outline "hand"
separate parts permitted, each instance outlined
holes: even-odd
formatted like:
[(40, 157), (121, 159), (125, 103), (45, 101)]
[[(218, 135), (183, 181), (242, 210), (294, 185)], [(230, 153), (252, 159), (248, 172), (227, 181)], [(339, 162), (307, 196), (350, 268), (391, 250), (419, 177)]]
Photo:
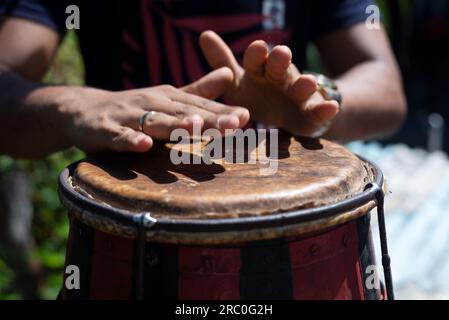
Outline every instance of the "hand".
[(326, 101), (317, 90), (316, 79), (310, 75), (302, 75), (291, 62), (292, 54), (289, 48), (285, 46), (275, 46), (270, 53), (267, 44), (263, 41), (254, 41), (246, 50), (243, 61), (243, 69), (237, 62), (231, 50), (217, 34), (211, 31), (205, 31), (200, 38), (200, 44), (207, 61), (213, 69), (228, 67), (234, 72), (234, 83), (225, 93), (226, 102), (243, 106), (249, 110), (252, 118), (259, 122), (285, 129), (297, 135), (311, 136), (330, 120), (336, 116), (339, 110), (339, 104), (335, 101)]
[[(63, 128), (72, 144), (88, 152), (96, 152), (106, 150), (111, 150), (125, 152), (146, 152), (153, 146), (153, 139), (169, 139), (171, 131), (177, 128), (183, 128), (192, 132), (194, 124), (203, 129), (216, 128), (222, 132), (226, 129), (236, 129), (245, 125), (249, 118), (248, 110), (238, 107), (231, 107), (211, 100), (222, 95), (227, 87), (233, 82), (233, 72), (227, 68), (221, 68), (205, 76), (196, 82), (180, 89), (165, 85), (148, 88), (118, 92), (112, 92), (87, 88), (79, 88), (76, 98), (67, 100), (59, 110), (64, 114)], [(143, 128), (143, 132), (139, 131), (139, 119), (146, 111), (156, 111), (157, 113), (147, 118)]]

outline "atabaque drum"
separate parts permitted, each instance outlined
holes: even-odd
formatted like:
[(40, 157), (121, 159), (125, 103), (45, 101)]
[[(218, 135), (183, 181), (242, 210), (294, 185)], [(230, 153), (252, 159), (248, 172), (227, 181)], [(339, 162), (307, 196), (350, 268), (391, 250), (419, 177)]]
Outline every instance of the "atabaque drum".
[[(112, 154), (91, 156), (70, 166), (60, 175), (59, 186), (60, 199), (69, 212), (70, 230), (65, 265), (79, 268), (79, 288), (64, 287), (60, 296), (64, 299), (361, 299), (383, 299), (387, 296), (377, 276), (370, 225), (370, 211), (383, 203), (383, 179), (380, 170), (373, 164), (356, 156), (342, 146), (325, 140), (304, 139), (281, 134), (275, 172), (265, 173), (260, 169), (267, 164), (248, 162), (254, 150), (248, 150), (244, 162), (234, 163), (218, 157), (208, 163), (202, 161), (203, 153), (209, 142), (196, 140), (181, 148), (176, 143), (160, 143), (144, 154)], [(173, 163), (173, 152), (189, 156), (191, 163)], [(387, 267), (386, 239), (381, 239), (383, 262)], [(386, 277), (387, 290), (391, 280)], [(383, 228), (380, 237), (386, 237)], [(383, 211), (379, 221), (383, 224)]]

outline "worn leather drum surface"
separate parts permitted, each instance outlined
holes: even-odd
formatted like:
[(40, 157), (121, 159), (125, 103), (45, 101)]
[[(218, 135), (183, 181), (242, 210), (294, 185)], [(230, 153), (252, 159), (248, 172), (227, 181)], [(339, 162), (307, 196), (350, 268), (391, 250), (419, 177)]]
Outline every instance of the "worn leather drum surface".
[[(90, 157), (69, 167), (60, 175), (60, 198), (69, 211), (71, 224), (65, 264), (79, 266), (81, 279), (80, 290), (62, 289), (61, 299), (243, 299), (383, 299), (379, 281), (372, 287), (366, 286), (369, 267), (376, 264), (370, 231), (370, 211), (376, 204), (370, 192), (374, 185), (382, 185), (382, 176), (376, 167), (364, 162), (340, 145), (323, 140), (308, 140), (282, 135), (279, 139), (279, 160), (270, 165), (278, 171), (266, 170), (269, 164), (251, 163), (257, 154), (267, 154), (268, 145), (262, 144), (246, 153), (243, 163), (233, 163), (217, 156), (212, 164), (173, 164), (170, 160), (171, 151), (179, 152), (180, 145), (161, 143), (145, 154), (113, 154)], [(181, 150), (193, 161), (202, 162), (209, 142), (199, 142), (183, 144)], [(363, 190), (374, 181), (368, 191)]]
[[(115, 154), (89, 157), (79, 163), (74, 172), (71, 183), (76, 190), (102, 203), (133, 212), (150, 212), (155, 218), (186, 219), (199, 219), (230, 218), (271, 214), (335, 203), (360, 193), (373, 178), (367, 165), (343, 146), (324, 140), (313, 140), (301, 139), (283, 134), (279, 138), (279, 149), (278, 160), (272, 159), (271, 168), (277, 168), (277, 172), (267, 170), (270, 164), (251, 161), (257, 153), (265, 153), (265, 145), (261, 144), (254, 150), (246, 153), (244, 163), (230, 163), (221, 158), (213, 160), (213, 164), (173, 164), (170, 160), (170, 152), (174, 149), (179, 150), (179, 145), (167, 143), (157, 145), (147, 154)], [(207, 142), (195, 142), (189, 146), (190, 151), (183, 147), (181, 152), (188, 153), (191, 160), (200, 161)]]

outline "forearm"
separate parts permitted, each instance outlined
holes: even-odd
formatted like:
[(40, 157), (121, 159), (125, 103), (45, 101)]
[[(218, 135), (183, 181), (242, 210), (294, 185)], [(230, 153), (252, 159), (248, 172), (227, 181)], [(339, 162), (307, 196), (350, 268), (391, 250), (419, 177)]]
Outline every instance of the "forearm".
[(340, 111), (335, 120), (332, 126), (326, 135), (327, 138), (344, 142), (353, 140), (382, 138), (392, 134), (399, 128), (406, 114), (406, 104), (402, 89), (401, 78), (399, 72), (394, 64), (381, 61), (369, 61), (357, 65), (344, 74), (336, 80), (343, 99)]
[[(189, 132), (198, 126), (202, 128), (213, 128), (223, 132), (228, 129), (234, 130), (245, 125), (249, 117), (248, 111), (240, 107), (232, 107), (204, 98), (201, 94), (211, 99), (221, 96), (232, 81), (227, 70), (221, 69), (212, 72), (186, 87), (179, 89), (166, 85), (118, 92), (86, 87), (58, 86), (45, 86), (27, 81), (5, 67), (0, 74), (0, 153), (18, 157), (41, 157), (73, 145), (89, 153), (109, 151), (130, 152), (146, 152), (153, 146), (153, 139), (167, 140), (174, 129), (181, 128)], [(143, 119), (146, 121), (141, 125), (140, 121), (150, 110), (156, 113)]]
[(63, 129), (64, 123), (62, 115), (58, 110), (63, 100), (74, 94), (73, 89), (69, 87), (48, 87), (28, 81), (24, 79), (12, 71), (0, 66), (0, 154), (7, 154), (15, 157), (34, 158), (44, 156), (71, 146), (71, 143), (65, 134)]

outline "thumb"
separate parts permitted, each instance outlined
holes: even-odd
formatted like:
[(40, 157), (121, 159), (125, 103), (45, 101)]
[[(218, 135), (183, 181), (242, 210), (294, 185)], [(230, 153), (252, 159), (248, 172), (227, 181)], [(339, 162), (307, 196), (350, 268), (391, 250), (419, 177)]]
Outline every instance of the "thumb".
[(180, 89), (185, 92), (203, 97), (212, 100), (214, 100), (221, 96), (232, 86), (234, 78), (234, 74), (230, 69), (226, 67), (222, 67), (209, 73), (198, 80)]
[(329, 100), (331, 101), (325, 101), (315, 104), (306, 107), (304, 115), (310, 122), (316, 125), (320, 125), (335, 118), (340, 111), (340, 107), (337, 101)]
[(200, 46), (207, 61), (212, 69), (216, 69), (222, 67), (227, 67), (231, 69), (235, 74), (238, 74), (240, 67), (231, 50), (227, 44), (223, 40), (219, 35), (212, 31), (209, 30), (202, 33), (200, 37)]

